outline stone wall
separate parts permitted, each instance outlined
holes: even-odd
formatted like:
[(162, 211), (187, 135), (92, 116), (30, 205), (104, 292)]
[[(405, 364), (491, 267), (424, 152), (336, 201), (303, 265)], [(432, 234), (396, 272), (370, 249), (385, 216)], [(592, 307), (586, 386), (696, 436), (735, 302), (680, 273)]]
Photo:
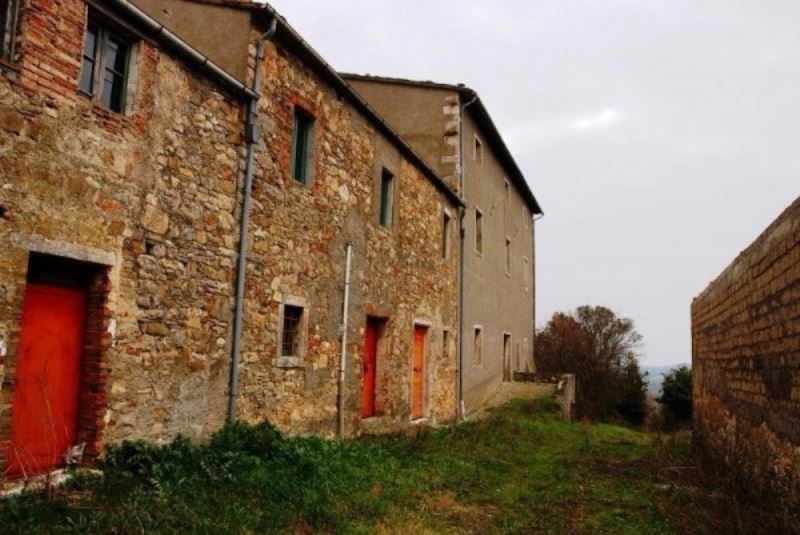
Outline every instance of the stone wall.
[[(444, 260), (441, 248), (443, 210), (448, 210), (456, 222), (456, 211), (444, 195), (381, 134), (281, 43), (267, 47), (261, 108), (264, 138), (258, 149), (247, 290), (243, 361), (239, 406), (240, 416), (253, 422), (267, 418), (283, 430), (299, 433), (311, 432), (331, 436), (335, 431), (346, 246), (353, 246), (353, 262), (345, 397), (347, 434), (396, 430), (408, 424), (413, 330), (415, 322), (428, 326), (427, 349), (427, 422), (440, 423), (454, 420), (456, 413), (456, 370), (458, 315), (456, 225), (451, 225), (451, 254)], [(305, 303), (308, 312), (306, 359), (292, 366), (282, 366), (277, 357), (281, 304), (288, 301)], [(360, 419), (361, 386), (365, 328), (368, 315), (386, 319), (378, 351), (376, 396), (378, 416), (365, 420)], [(308, 186), (295, 182), (290, 175), (292, 122), (295, 105), (314, 116), (313, 178)], [(393, 224), (389, 230), (378, 225), (379, 183), (383, 167), (395, 174)]]
[(794, 529), (800, 529), (800, 373), (800, 199), (798, 199), (694, 301), (692, 306), (695, 430), (697, 442), (707, 456), (733, 477), (741, 488), (748, 490), (761, 501), (775, 500), (792, 519)]
[(30, 0), (21, 13), (19, 53), (12, 67), (3, 67), (0, 77), (0, 335), (6, 350), (0, 352), (0, 452), (9, 437), (19, 331), (30, 251), (87, 260), (100, 273), (90, 292), (91, 306), (81, 398), (79, 437), (87, 441), (90, 456), (101, 453), (103, 443), (127, 439), (168, 440), (180, 433), (198, 439), (221, 427), (226, 412), (234, 270), (237, 236), (237, 192), (242, 163), (242, 103), (146, 40), (135, 45), (128, 110), (120, 115), (103, 108), (77, 93), (87, 3), (80, 0)]

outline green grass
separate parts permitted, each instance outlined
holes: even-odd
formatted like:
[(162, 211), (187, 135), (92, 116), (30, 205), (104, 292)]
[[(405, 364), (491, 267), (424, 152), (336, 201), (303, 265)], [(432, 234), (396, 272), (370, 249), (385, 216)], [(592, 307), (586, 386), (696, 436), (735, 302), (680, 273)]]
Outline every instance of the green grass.
[(718, 531), (719, 508), (697, 499), (695, 491), (665, 488), (664, 467), (689, 464), (690, 450), (684, 442), (664, 439), (616, 426), (570, 423), (559, 420), (553, 399), (536, 402), (518, 400), (494, 412), (488, 419), (452, 428), (422, 432), (413, 437), (387, 437), (331, 442), (310, 438), (284, 438), (267, 425), (254, 427), (238, 425), (222, 430), (208, 446), (197, 447), (182, 439), (162, 448), (129, 443), (110, 452), (102, 477), (79, 477), (49, 501), (40, 496), (29, 495), (0, 502), (0, 525), (3, 532), (23, 532), (140, 533), (144, 532), (255, 533), (273, 532), (410, 533), (491, 533), (572, 532), (655, 533), (704, 532)]

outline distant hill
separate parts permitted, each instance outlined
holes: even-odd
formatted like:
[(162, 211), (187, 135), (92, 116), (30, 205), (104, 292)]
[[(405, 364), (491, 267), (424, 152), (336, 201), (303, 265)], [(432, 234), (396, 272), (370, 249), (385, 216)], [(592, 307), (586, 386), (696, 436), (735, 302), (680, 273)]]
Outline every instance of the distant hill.
[(676, 369), (684, 364), (676, 364), (669, 366), (650, 366), (642, 365), (642, 371), (649, 373), (646, 379), (648, 386), (648, 392), (655, 397), (659, 396), (661, 386), (664, 376), (674, 369)]

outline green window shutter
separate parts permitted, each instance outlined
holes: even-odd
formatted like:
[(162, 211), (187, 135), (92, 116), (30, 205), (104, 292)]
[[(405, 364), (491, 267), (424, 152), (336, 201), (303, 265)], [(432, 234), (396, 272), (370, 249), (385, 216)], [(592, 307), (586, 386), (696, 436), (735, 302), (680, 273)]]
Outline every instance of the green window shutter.
[(295, 110), (293, 130), (292, 153), (292, 175), (295, 180), (302, 184), (307, 184), (308, 180), (308, 163), (310, 139), (312, 124), (312, 119), (299, 110)]

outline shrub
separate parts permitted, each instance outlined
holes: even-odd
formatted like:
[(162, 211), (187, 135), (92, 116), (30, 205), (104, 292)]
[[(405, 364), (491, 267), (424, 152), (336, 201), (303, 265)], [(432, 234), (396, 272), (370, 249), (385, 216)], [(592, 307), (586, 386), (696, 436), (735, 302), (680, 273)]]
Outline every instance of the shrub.
[(665, 416), (668, 423), (673, 423), (678, 424), (688, 422), (692, 420), (693, 403), (692, 398), (692, 370), (687, 366), (682, 366), (668, 373), (664, 378), (661, 386), (662, 394), (657, 400), (663, 404), (666, 412)]

